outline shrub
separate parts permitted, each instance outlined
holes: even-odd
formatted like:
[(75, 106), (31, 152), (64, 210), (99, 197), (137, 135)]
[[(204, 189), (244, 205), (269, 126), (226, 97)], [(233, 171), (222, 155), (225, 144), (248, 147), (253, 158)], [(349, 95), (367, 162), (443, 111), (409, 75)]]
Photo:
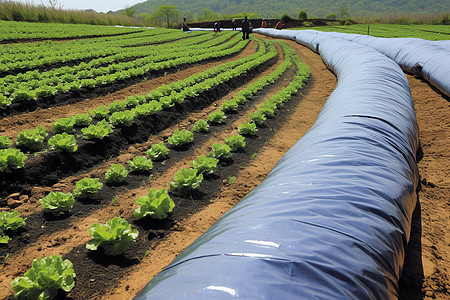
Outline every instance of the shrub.
[(294, 20), (289, 14), (284, 14), (281, 17), (281, 21), (282, 19), (283, 23), (287, 23)]
[(332, 14), (327, 15), (326, 18), (330, 20), (335, 20), (337, 18), (336, 14), (330, 13)]
[(116, 184), (121, 182), (127, 177), (128, 173), (128, 172), (125, 167), (121, 164), (112, 164), (105, 174), (105, 179), (107, 183), (109, 183)]
[(298, 17), (299, 20), (305, 20), (307, 19), (307, 15), (306, 11), (302, 10), (300, 10)]
[(57, 294), (59, 289), (69, 292), (74, 287), (75, 283), (74, 278), (76, 276), (73, 269), (73, 264), (68, 260), (62, 260), (61, 256), (52, 255), (47, 257), (34, 259), (32, 263), (32, 268), (27, 271), (22, 277), (15, 278), (11, 283), (13, 291), (16, 292), (15, 297), (17, 299), (53, 299)]
[(174, 201), (170, 197), (166, 189), (163, 188), (159, 190), (150, 189), (149, 193), (145, 196), (140, 196), (135, 203), (142, 206), (138, 208), (134, 211), (134, 216), (137, 220), (148, 216), (155, 219), (162, 219), (166, 218), (168, 213), (172, 211), (175, 206)]

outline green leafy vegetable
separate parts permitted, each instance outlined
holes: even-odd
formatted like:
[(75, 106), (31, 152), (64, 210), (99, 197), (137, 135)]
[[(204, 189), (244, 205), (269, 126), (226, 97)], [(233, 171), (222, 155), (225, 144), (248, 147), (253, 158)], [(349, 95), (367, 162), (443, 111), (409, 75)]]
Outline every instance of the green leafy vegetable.
[(219, 110), (217, 111), (215, 111), (208, 116), (208, 120), (213, 123), (220, 124), (218, 123), (223, 123), (223, 122), (226, 118), (225, 113), (223, 111)]
[(25, 154), (18, 149), (9, 148), (7, 149), (0, 149), (0, 172), (9, 172), (14, 169), (24, 168), (24, 162), (27, 157)]
[(103, 119), (103, 120), (97, 123), (97, 125), (90, 125), (90, 126), (86, 128), (82, 128), (81, 130), (83, 134), (84, 138), (89, 140), (92, 139), (102, 139), (106, 137), (111, 133), (113, 132), (111, 125), (106, 122), (107, 121)]
[(192, 128), (192, 131), (197, 132), (208, 132), (209, 130), (209, 125), (207, 121), (203, 119), (201, 119), (197, 121), (196, 122)]
[(210, 174), (215, 172), (217, 167), (217, 163), (219, 162), (219, 159), (214, 158), (205, 156), (206, 155), (200, 155), (200, 156), (195, 159), (195, 160), (191, 162), (192, 167), (196, 170), (197, 170), (198, 174), (202, 174), (207, 173), (205, 174)]
[(99, 182), (99, 178), (90, 178), (86, 177), (76, 183), (76, 188), (73, 192), (74, 196), (78, 198), (92, 198), (98, 191), (100, 189), (103, 187), (103, 184)]
[(129, 245), (129, 242), (134, 241), (138, 236), (138, 232), (136, 229), (132, 230), (130, 224), (125, 220), (119, 217), (114, 218), (109, 220), (104, 224), (94, 223), (88, 232), (92, 237), (93, 239), (86, 243), (86, 248), (90, 250), (97, 250), (98, 247), (102, 247), (104, 250), (106, 255), (116, 255), (121, 254), (126, 251)]
[(39, 200), (41, 204), (44, 208), (44, 211), (51, 213), (56, 216), (63, 214), (71, 210), (75, 201), (73, 195), (74, 194), (69, 193), (65, 194), (61, 192), (50, 192), (47, 196)]
[(22, 131), (19, 132), (17, 137), (16, 140), (16, 145), (19, 147), (24, 147), (30, 150), (38, 150), (42, 148), (44, 140), (47, 135), (47, 134), (44, 127), (40, 126), (39, 126), (35, 128), (37, 129), (26, 129)]
[(238, 130), (239, 134), (244, 135), (256, 135), (256, 134), (258, 130), (255, 123), (251, 122), (247, 122), (240, 125)]
[(203, 179), (203, 174), (198, 174), (197, 176), (198, 171), (194, 169), (188, 169), (184, 168), (177, 172), (174, 177), (174, 181), (169, 184), (171, 191), (176, 195), (182, 196), (186, 194), (199, 186)]
[(251, 113), (249, 114), (249, 118), (250, 122), (254, 122), (256, 125), (261, 126), (266, 120), (266, 119), (265, 115), (261, 112), (257, 111), (258, 112)]
[(107, 183), (119, 183), (123, 181), (127, 176), (128, 172), (125, 167), (121, 164), (112, 164), (105, 174), (105, 179)]
[(61, 118), (56, 121), (52, 123), (52, 131), (56, 132), (54, 133), (65, 132), (69, 133), (73, 132), (74, 120), (73, 118)]
[(19, 212), (16, 210), (14, 210), (10, 212), (6, 211), (0, 213), (0, 244), (5, 243), (9, 243), (7, 242), (11, 239), (7, 236), (2, 234), (7, 230), (16, 230), (20, 227), (24, 225), (25, 225), (25, 221), (26, 219), (19, 217)]
[(74, 135), (67, 134), (66, 132), (61, 133), (63, 134), (58, 134), (50, 138), (48, 142), (51, 147), (52, 150), (60, 150), (70, 152), (74, 152), (78, 149), (78, 145), (76, 144), (76, 140)]
[(232, 99), (224, 101), (224, 102), (221, 109), (222, 109), (222, 111), (228, 113), (237, 111), (238, 106), (238, 102), (236, 100)]
[(164, 145), (164, 142), (160, 142), (160, 143), (152, 145), (150, 149), (146, 151), (147, 156), (152, 160), (154, 161), (157, 160), (161, 160), (165, 158), (168, 154), (169, 153), (169, 149)]
[(142, 171), (147, 171), (152, 169), (153, 168), (153, 164), (151, 160), (144, 156), (135, 156), (132, 161), (128, 161), (128, 163), (130, 166), (130, 170), (131, 172)]
[(9, 148), (12, 144), (11, 140), (6, 136), (2, 136), (4, 135), (0, 136), (0, 149), (4, 149)]
[(110, 123), (114, 126), (121, 126), (121, 125), (129, 127), (133, 124), (135, 116), (135, 113), (132, 111), (118, 111), (120, 112), (115, 112), (111, 115), (109, 119)]
[(192, 143), (193, 139), (193, 134), (191, 131), (184, 129), (180, 131), (181, 130), (176, 129), (173, 133), (168, 139), (168, 143), (174, 147), (180, 148), (190, 143)]
[(244, 137), (241, 135), (234, 135), (232, 136), (231, 136), (227, 139), (225, 139), (225, 143), (230, 147), (232, 152), (236, 151), (244, 147), (245, 147), (246, 143), (245, 142), (245, 137)]
[(170, 197), (166, 189), (163, 188), (159, 190), (150, 189), (149, 193), (145, 196), (140, 196), (135, 203), (142, 206), (138, 208), (134, 211), (134, 216), (137, 220), (147, 216), (156, 219), (162, 219), (166, 218), (168, 213), (172, 211), (175, 206), (174, 201)]
[(94, 118), (98, 119), (102, 119), (106, 117), (109, 113), (109, 108), (103, 105), (95, 109), (89, 111), (89, 114)]
[(68, 260), (62, 260), (61, 256), (52, 255), (47, 257), (34, 259), (32, 263), (32, 268), (27, 271), (22, 277), (15, 278), (11, 283), (14, 292), (16, 292), (15, 297), (17, 299), (51, 299), (55, 297), (59, 289), (69, 292), (74, 287), (75, 283), (74, 279), (76, 275), (75, 274), (72, 263)]
[(87, 126), (91, 123), (92, 119), (92, 117), (90, 117), (88, 113), (84, 113), (82, 114), (78, 114), (73, 116), (72, 119), (74, 123), (74, 125), (81, 126)]
[(232, 156), (231, 149), (228, 145), (216, 143), (212, 145), (212, 149), (209, 153), (208, 156), (211, 157), (224, 160), (229, 158)]

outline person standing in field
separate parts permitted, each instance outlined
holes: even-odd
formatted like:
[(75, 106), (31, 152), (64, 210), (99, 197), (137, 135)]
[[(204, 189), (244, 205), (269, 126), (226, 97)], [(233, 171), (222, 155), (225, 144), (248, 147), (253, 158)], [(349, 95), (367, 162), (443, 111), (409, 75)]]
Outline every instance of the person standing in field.
[(281, 30), (284, 25), (281, 19), (276, 25), (276, 27), (275, 25), (276, 29)]
[(262, 19), (261, 28), (267, 28), (267, 26), (265, 18)]
[(219, 33), (220, 31), (220, 23), (219, 22), (215, 22), (214, 25), (214, 31), (215, 33)]
[(246, 15), (244, 19), (242, 22), (242, 28), (243, 36), (243, 40), (248, 39), (249, 39), (250, 27), (250, 23)]
[(234, 17), (232, 19), (232, 30), (236, 30), (236, 21)]
[(182, 24), (183, 30), (184, 32), (189, 31), (190, 31), (189, 27), (188, 27), (186, 22), (186, 18), (184, 16), (183, 21), (183, 26)]

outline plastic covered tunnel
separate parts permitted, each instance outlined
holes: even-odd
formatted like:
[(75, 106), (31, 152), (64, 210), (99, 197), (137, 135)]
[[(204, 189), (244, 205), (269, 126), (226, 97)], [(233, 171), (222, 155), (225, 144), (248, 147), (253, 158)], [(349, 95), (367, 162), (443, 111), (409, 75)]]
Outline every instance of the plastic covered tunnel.
[(325, 38), (320, 42), (319, 51), (325, 63), (338, 76), (338, 86), (327, 101), (313, 127), (280, 161), (264, 181), (182, 253), (138, 294), (135, 299), (394, 299), (398, 297), (398, 282), (402, 269), (405, 250), (409, 236), (412, 215), (417, 200), (416, 191), (418, 176), (415, 155), (418, 145), (418, 131), (409, 84), (400, 67), (393, 61), (372, 48), (342, 39)]

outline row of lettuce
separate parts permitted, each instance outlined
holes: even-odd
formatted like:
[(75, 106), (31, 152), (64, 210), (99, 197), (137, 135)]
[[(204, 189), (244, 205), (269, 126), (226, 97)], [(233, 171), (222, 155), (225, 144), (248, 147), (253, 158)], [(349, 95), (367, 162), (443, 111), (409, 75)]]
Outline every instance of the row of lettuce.
[(159, 71), (187, 64), (191, 64), (209, 59), (213, 59), (237, 53), (244, 48), (248, 41), (241, 41), (237, 36), (230, 38), (235, 33), (228, 33), (211, 39), (210, 36), (199, 36), (159, 46), (152, 45), (140, 47), (115, 55), (97, 58), (85, 63), (81, 63), (74, 66), (65, 66), (43, 72), (36, 70), (7, 76), (0, 79), (0, 108), (5, 108), (12, 103), (18, 101), (32, 101), (71, 91), (78, 91), (83, 88), (94, 88), (148, 74), (155, 71)]
[[(259, 126), (263, 126), (264, 120), (274, 116), (276, 110), (280, 108), (302, 87), (309, 76), (309, 69), (295, 54), (287, 44), (281, 43), (286, 59), (274, 72), (241, 90), (234, 98), (224, 102), (220, 109), (212, 113), (205, 119), (198, 120), (190, 130), (175, 130), (167, 140), (171, 148), (184, 149), (193, 142), (193, 131), (200, 132), (208, 132), (210, 123), (222, 123), (226, 117), (225, 112), (231, 113), (235, 111), (254, 96), (256, 92), (273, 83), (289, 68), (294, 65), (298, 71), (288, 86), (283, 88), (260, 105), (256, 112), (248, 115), (249, 121), (240, 125), (237, 135), (231, 135), (221, 143), (213, 144), (210, 152), (206, 155), (201, 155), (191, 162), (192, 168), (183, 168), (175, 174), (174, 181), (168, 184), (169, 189), (150, 189), (147, 195), (137, 198), (136, 203), (139, 207), (133, 213), (135, 219), (147, 218), (164, 219), (174, 209), (175, 204), (170, 195), (185, 197), (200, 186), (204, 178), (215, 172), (219, 161), (226, 161), (236, 152), (242, 150), (246, 145), (244, 136), (255, 135)], [(22, 276), (14, 279), (12, 285), (17, 297), (37, 297), (41, 295), (47, 295), (49, 299), (55, 297), (59, 289), (69, 292), (75, 285), (75, 274), (72, 263), (68, 260), (63, 260), (61, 256), (52, 255), (47, 257), (35, 259), (32, 264), (32, 268)], [(87, 249), (94, 251), (101, 247), (106, 255), (119, 255), (126, 251), (130, 242), (135, 241), (139, 234), (138, 229), (132, 229), (131, 225), (123, 218), (116, 217), (109, 220), (104, 224), (94, 223), (88, 231), (92, 238), (86, 245)], [(92, 198), (103, 186), (99, 178), (92, 178), (86, 177), (76, 183), (76, 187), (73, 193), (52, 192), (40, 200), (44, 210), (55, 215), (64, 214), (72, 208), (76, 198)], [(145, 172), (151, 170), (153, 166), (153, 161), (164, 161), (170, 150), (163, 141), (154, 145), (146, 152), (146, 156), (137, 156), (128, 161), (130, 172)], [(25, 224), (25, 220), (19, 216), (17, 211), (0, 213), (0, 224), (8, 224), (9, 228), (4, 225), (0, 226), (0, 230), (14, 230)], [(125, 179), (129, 172), (122, 164), (112, 164), (105, 174), (105, 183), (110, 184), (116, 184)]]

